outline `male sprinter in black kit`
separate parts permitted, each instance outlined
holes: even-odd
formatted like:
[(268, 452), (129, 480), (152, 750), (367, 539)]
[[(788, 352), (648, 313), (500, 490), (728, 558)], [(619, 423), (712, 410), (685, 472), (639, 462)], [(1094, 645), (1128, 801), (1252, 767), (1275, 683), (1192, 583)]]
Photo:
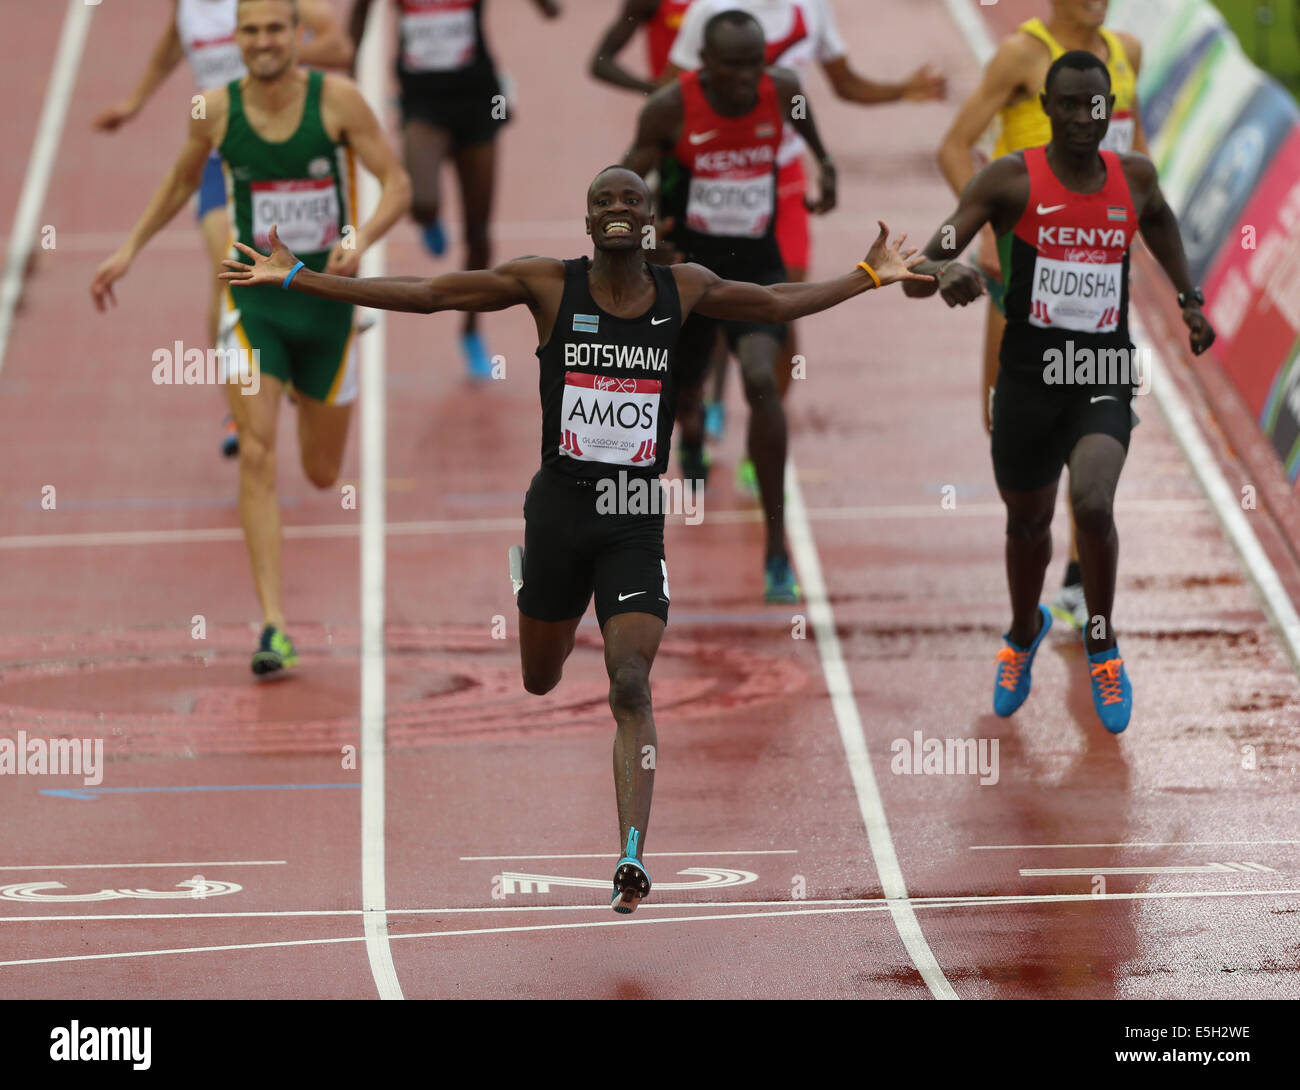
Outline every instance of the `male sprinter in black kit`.
[(1127, 324), (1129, 247), (1138, 230), (1177, 290), (1193, 353), (1202, 354), (1214, 341), (1214, 331), (1201, 311), (1204, 296), (1192, 283), (1175, 216), (1163, 198), (1152, 161), (1142, 154), (1099, 151), (1115, 102), (1106, 65), (1090, 51), (1068, 51), (1048, 71), (1041, 100), (1051, 125), (1051, 143), (1002, 156), (974, 176), (964, 189), (957, 209), (925, 248), (928, 260), (917, 269), (940, 276), (937, 284), (904, 285), (909, 296), (940, 292), (949, 305), (966, 305), (984, 292), (980, 273), (954, 260), (987, 222), (1000, 239), (1012, 234), (1005, 301), (1007, 320), (992, 407), (992, 454), (996, 479), (1007, 510), (1006, 564), (1013, 620), (998, 656), (993, 708), (999, 716), (1011, 716), (1029, 694), (1032, 660), (1051, 623), (1051, 612), (1038, 602), (1051, 552), (1050, 527), (1061, 469), (1068, 463), (1081, 573), (1089, 617), (1084, 633), (1095, 708), (1104, 727), (1115, 734), (1127, 729), (1133, 693), (1111, 623), (1119, 553), (1112, 502), (1128, 449), (1133, 418), (1131, 400), (1139, 380)]
[(586, 232), (593, 238), (594, 257), (568, 260), (526, 256), (490, 269), (438, 276), (354, 279), (319, 274), (302, 267), (273, 233), (270, 257), (236, 243), (253, 265), (230, 260), (222, 277), (236, 285), (279, 285), (317, 296), (382, 309), (424, 313), (451, 310), (482, 313), (526, 304), (537, 323), (543, 420), (542, 462), (525, 499), (525, 543), (518, 603), (524, 688), (540, 696), (556, 687), (594, 590), (616, 725), (614, 772), (622, 854), (614, 875), (613, 908), (629, 914), (650, 891), (650, 878), (642, 861), (653, 787), (656, 737), (648, 677), (666, 625), (669, 601), (661, 503), (654, 513), (608, 512), (601, 499), (633, 491), (601, 487), (607, 481), (652, 483), (667, 468), (680, 364), (676, 346), (683, 320), (693, 312), (723, 320), (779, 323), (822, 311), (880, 285), (919, 278), (908, 269), (914, 251), (902, 251), (903, 235), (890, 246), (884, 224), (865, 261), (846, 276), (818, 283), (765, 286), (727, 281), (697, 264), (649, 265), (641, 242), (654, 218), (647, 188), (637, 173), (611, 166), (596, 176), (587, 193)]

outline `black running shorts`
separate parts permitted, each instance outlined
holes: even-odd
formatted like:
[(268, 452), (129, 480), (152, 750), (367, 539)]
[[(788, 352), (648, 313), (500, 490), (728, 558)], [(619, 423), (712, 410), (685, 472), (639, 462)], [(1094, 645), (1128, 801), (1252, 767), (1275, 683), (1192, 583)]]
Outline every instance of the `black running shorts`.
[(508, 119), (499, 87), (475, 93), (452, 95), (430, 92), (424, 88), (418, 76), (401, 76), (400, 80), (401, 90), (401, 109), (403, 123), (413, 120), (423, 121), (444, 130), (450, 134), (454, 147), (472, 147), (494, 140)]
[(992, 454), (996, 481), (1000, 489), (1013, 492), (1033, 491), (1056, 482), (1076, 445), (1085, 435), (1106, 434), (1119, 441), (1127, 452), (1135, 416), (1131, 405), (1134, 389), (1132, 385), (1077, 385), (1045, 383), (1041, 372), (1006, 366), (1000, 368), (992, 405)]
[[(786, 324), (712, 319), (693, 312), (683, 325), (678, 348), (682, 366), (680, 384), (687, 387), (702, 383), (719, 328), (723, 333), (734, 355), (741, 338), (752, 333), (766, 334), (783, 344), (787, 334)], [(752, 283), (765, 286), (787, 282), (787, 273), (774, 243), (755, 252), (761, 256), (752, 258), (715, 255), (703, 251), (689, 256), (688, 260), (702, 264), (724, 279)]]
[(602, 630), (609, 617), (628, 612), (650, 613), (667, 622), (669, 594), (663, 535), (664, 519), (662, 503), (658, 514), (634, 513), (646, 493), (630, 482), (640, 479), (658, 495), (659, 479), (628, 476), (628, 489), (609, 488), (617, 483), (617, 476), (600, 481), (573, 478), (543, 466), (533, 479), (524, 501), (525, 527), (523, 586), (518, 595), (518, 610), (527, 617), (551, 623), (583, 616), (595, 592), (597, 622)]

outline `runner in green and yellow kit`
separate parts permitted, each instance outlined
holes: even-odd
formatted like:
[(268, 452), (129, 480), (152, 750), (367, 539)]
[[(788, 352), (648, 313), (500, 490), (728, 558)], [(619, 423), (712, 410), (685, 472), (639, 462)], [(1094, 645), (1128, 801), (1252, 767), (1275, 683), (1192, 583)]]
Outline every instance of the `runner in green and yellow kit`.
[[(114, 301), (113, 287), (148, 240), (172, 219), (198, 187), (208, 155), (219, 150), (224, 163), (235, 240), (267, 246), (272, 225), (283, 240), (293, 239), (304, 267), (337, 275), (356, 275), (362, 253), (398, 220), (409, 206), (410, 184), (369, 107), (351, 80), (304, 69), (296, 64), (297, 16), (295, 0), (239, 0), (236, 35), (249, 75), (206, 94), (179, 157), (124, 245), (97, 270), (91, 292), (99, 309)], [(281, 591), (281, 521), (275, 486), (276, 427), (281, 394), (287, 383), (296, 390), (301, 460), (306, 477), (319, 488), (331, 487), (338, 477), (356, 392), (352, 306), (295, 294), (265, 299), (227, 290), (219, 343), (227, 367), (226, 390), (239, 435), (240, 483), (239, 508), (265, 625), (251, 665), (255, 674), (272, 674), (295, 664), (298, 658), (286, 633)], [(382, 193), (372, 218), (355, 227), (353, 154), (382, 182)]]

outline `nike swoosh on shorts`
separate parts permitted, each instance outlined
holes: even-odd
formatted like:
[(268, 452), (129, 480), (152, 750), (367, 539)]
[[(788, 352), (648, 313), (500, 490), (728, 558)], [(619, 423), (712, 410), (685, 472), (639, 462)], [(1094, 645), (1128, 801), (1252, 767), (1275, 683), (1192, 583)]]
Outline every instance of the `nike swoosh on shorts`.
[(646, 591), (642, 591), (634, 592), (627, 594), (620, 593), (618, 599), (621, 602), (627, 599), (646, 593)]

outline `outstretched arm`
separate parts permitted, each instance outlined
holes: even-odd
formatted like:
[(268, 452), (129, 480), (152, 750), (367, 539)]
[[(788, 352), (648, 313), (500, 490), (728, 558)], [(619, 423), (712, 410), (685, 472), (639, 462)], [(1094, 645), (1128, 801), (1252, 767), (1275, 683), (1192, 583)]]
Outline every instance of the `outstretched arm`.
[(657, 85), (652, 81), (635, 76), (618, 62), (617, 57), (631, 40), (637, 29), (651, 20), (657, 10), (659, 0), (622, 0), (620, 12), (606, 30), (598, 45), (590, 63), (589, 72), (594, 79), (648, 95), (654, 93)]
[(785, 69), (772, 69), (772, 77), (779, 99), (785, 107), (784, 112), (790, 123), (805, 141), (818, 162), (820, 174), (820, 195), (816, 203), (805, 197), (805, 203), (808, 209), (817, 214), (824, 214), (834, 210), (837, 198), (837, 178), (835, 164), (822, 143), (809, 103), (796, 73)]
[[(1144, 157), (1125, 155), (1125, 167), (1136, 194), (1146, 194), (1139, 220), (1139, 230), (1149, 249), (1180, 294), (1190, 296), (1194, 289), (1176, 217), (1160, 191), (1154, 164)], [(1189, 330), (1192, 351), (1199, 356), (1215, 341), (1215, 332), (1196, 302), (1189, 297), (1183, 310), (1183, 319)]]
[(936, 277), (932, 283), (908, 283), (903, 289), (909, 297), (926, 297), (938, 290), (950, 306), (965, 305), (984, 293), (983, 281), (974, 269), (956, 260), (983, 226), (992, 223), (996, 229), (1001, 214), (1018, 202), (1022, 208), (1028, 192), (1027, 175), (1021, 157), (1005, 156), (984, 168), (969, 181), (962, 193), (956, 210), (939, 228), (924, 249), (925, 260), (916, 266), (916, 271)]
[(112, 289), (114, 282), (124, 276), (138, 253), (154, 235), (170, 222), (198, 188), (210, 153), (217, 145), (215, 134), (218, 124), (224, 125), (225, 105), (225, 89), (210, 91), (208, 115), (202, 118), (191, 118), (187, 138), (176, 161), (155, 191), (148, 205), (126, 240), (117, 251), (98, 267), (90, 289), (97, 310), (104, 311), (107, 304), (116, 302)]
[[(860, 267), (848, 274), (831, 280), (812, 283), (787, 283), (768, 286), (725, 280), (701, 266), (692, 264), (679, 267), (679, 283), (683, 289), (684, 309), (708, 317), (726, 320), (783, 323), (828, 309), (877, 286), (872, 276)], [(913, 257), (915, 250), (902, 250), (905, 234), (889, 244), (887, 226), (879, 220), (881, 231), (864, 262), (873, 268), (882, 287), (895, 282), (922, 279), (910, 269), (920, 259)]]
[[(412, 277), (380, 277), (359, 279), (314, 272), (304, 267), (297, 270), (289, 289), (348, 304), (395, 311), (423, 313), (451, 310), (482, 312), (501, 310), (518, 304), (533, 305), (537, 302), (532, 282), (555, 262), (540, 258), (520, 258), (487, 270), (451, 273), (432, 278)], [(272, 252), (266, 256), (238, 241), (234, 244), (252, 263), (247, 265), (229, 258), (223, 262), (228, 271), (219, 276), (236, 287), (281, 286), (299, 261), (281, 242), (274, 226), (270, 234)]]
[(113, 131), (126, 121), (136, 116), (151, 96), (183, 58), (184, 51), (177, 31), (174, 4), (166, 28), (157, 41), (144, 72), (131, 95), (117, 103), (110, 105), (96, 115), (91, 126), (98, 131)]
[(348, 70), (354, 62), (354, 42), (338, 19), (329, 0), (299, 0), (299, 16), (301, 25), (311, 36), (299, 46), (298, 62), (308, 67)]

